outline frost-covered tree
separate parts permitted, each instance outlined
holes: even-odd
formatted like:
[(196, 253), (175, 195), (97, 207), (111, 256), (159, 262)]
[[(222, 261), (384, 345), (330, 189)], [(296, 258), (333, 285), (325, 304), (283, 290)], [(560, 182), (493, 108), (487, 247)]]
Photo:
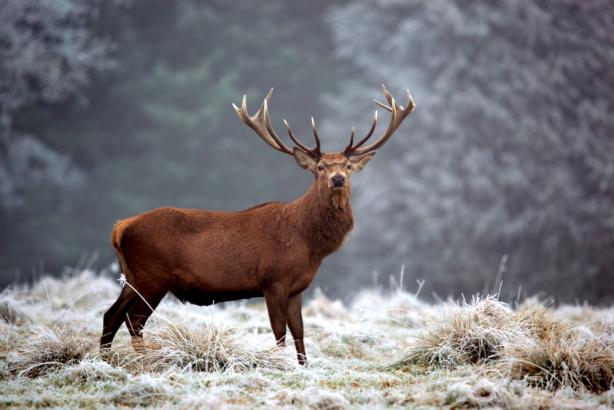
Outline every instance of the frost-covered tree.
[(109, 57), (110, 44), (94, 34), (94, 25), (99, 9), (99, 1), (70, 0), (0, 0), (0, 207), (9, 208), (20, 205), (23, 200), (23, 191), (39, 183), (50, 183), (57, 187), (71, 187), (83, 180), (83, 173), (73, 165), (69, 157), (55, 150), (41, 139), (23, 132), (28, 124), (19, 124), (19, 115), (36, 104), (54, 104), (65, 100), (70, 97), (83, 97), (81, 90), (90, 83), (90, 73), (110, 68), (113, 62)]
[(311, 177), (253, 137), (237, 117), (231, 105), (247, 92), (250, 107), (256, 107), (271, 86), (276, 88), (272, 104), (275, 126), (282, 129), (281, 118), (287, 118), (301, 135), (309, 130), (309, 114), (317, 115), (320, 89), (331, 89), (337, 81), (333, 74), (337, 66), (329, 54), (331, 37), (323, 18), (325, 0), (293, 3), (282, 0), (251, 2), (230, 2), (223, 0), (170, 2), (165, 0), (116, 0), (100, 2), (100, 13), (92, 16), (93, 42), (101, 37), (110, 39), (116, 68), (91, 77), (91, 84), (82, 89), (87, 105), (79, 105), (74, 98), (51, 104), (36, 104), (17, 118), (16, 127), (26, 125), (28, 133), (68, 156), (87, 173), (87, 181), (77, 189), (59, 191), (56, 185), (24, 183), (29, 188), (22, 206), (0, 211), (0, 286), (11, 281), (20, 268), (21, 278), (28, 277), (34, 264), (42, 260), (48, 272), (59, 272), (64, 265), (77, 263), (84, 253), (99, 251), (101, 265), (115, 259), (108, 237), (115, 221), (155, 207), (166, 205), (215, 209), (241, 209), (264, 201), (292, 199), (303, 192)]
[(614, 9), (610, 1), (451, 1), (364, 0), (332, 8), (327, 19), (334, 33), (337, 55), (353, 64), (362, 73), (339, 87), (347, 93), (325, 98), (335, 120), (327, 123), (329, 132), (346, 133), (338, 126), (353, 123), (367, 128), (369, 101), (377, 96), (375, 86), (383, 81), (397, 93), (410, 86), (418, 107), (361, 180), (356, 204), (359, 226), (350, 253), (369, 269), (396, 270), (402, 263), (415, 275), (426, 278), (439, 292), (480, 290), (493, 281), (502, 255), (510, 256), (503, 280), (536, 291), (544, 289), (569, 299), (589, 288), (603, 299), (611, 291), (614, 274), (614, 96)]

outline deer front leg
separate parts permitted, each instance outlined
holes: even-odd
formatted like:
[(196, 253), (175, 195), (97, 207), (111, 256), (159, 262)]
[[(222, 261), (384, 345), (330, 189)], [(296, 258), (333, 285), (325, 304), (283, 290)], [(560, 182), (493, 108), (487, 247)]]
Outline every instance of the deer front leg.
[(287, 292), (281, 287), (272, 287), (272, 288), (264, 291), (264, 295), (272, 329), (278, 346), (282, 347), (285, 346), (285, 342), (287, 319), (288, 303)]
[(288, 300), (288, 326), (293, 337), (297, 353), (298, 361), (300, 365), (306, 365), (306, 356), (303, 338), (303, 324), (301, 308), (302, 308), (302, 293), (291, 296)]

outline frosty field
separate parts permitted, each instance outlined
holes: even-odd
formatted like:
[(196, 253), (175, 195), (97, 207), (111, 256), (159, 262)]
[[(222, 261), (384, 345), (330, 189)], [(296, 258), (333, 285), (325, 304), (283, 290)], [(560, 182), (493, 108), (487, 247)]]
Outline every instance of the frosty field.
[(234, 303), (210, 307), (186, 306), (168, 297), (161, 303), (145, 328), (146, 351), (136, 354), (131, 348), (127, 329), (122, 325), (110, 354), (102, 358), (97, 351), (103, 314), (120, 292), (116, 280), (86, 270), (62, 279), (43, 278), (30, 287), (8, 289), (0, 296), (0, 408), (40, 407), (75, 408), (153, 407), (158, 408), (315, 408), (324, 409), (400, 407), (607, 408), (614, 406), (614, 308), (563, 305), (553, 308), (530, 299), (511, 307), (489, 296), (468, 301), (430, 304), (405, 291), (366, 290), (358, 293), (349, 305), (330, 300), (318, 291), (303, 307), (309, 364), (306, 369), (297, 364), (291, 338), (284, 350), (276, 350), (263, 301)]

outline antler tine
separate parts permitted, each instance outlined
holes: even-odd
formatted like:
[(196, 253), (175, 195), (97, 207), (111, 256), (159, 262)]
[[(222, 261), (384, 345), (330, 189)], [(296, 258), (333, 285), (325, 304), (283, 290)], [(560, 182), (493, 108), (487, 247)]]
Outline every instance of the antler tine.
[(311, 125), (314, 136), (316, 142), (316, 146), (314, 148), (310, 148), (305, 145), (296, 137), (294, 135), (286, 119), (283, 119), (283, 122), (292, 141), (302, 150), (316, 158), (319, 158), (322, 154), (320, 150), (320, 142), (315, 125), (315, 121), (313, 117), (311, 119)]
[(253, 116), (249, 116), (247, 109), (247, 98), (244, 94), (240, 108), (233, 103), (233, 107), (243, 123), (244, 123), (254, 130), (265, 142), (273, 148), (281, 152), (291, 155), (293, 155), (293, 151), (288, 147), (284, 145), (271, 125), (268, 113), (268, 102), (272, 96), (273, 88), (271, 88), (264, 99), (262, 104), (258, 111)]
[(392, 108), (377, 100), (373, 100), (377, 105), (390, 112), (392, 112)]
[(314, 117), (312, 115), (311, 120), (311, 126), (314, 138), (316, 143), (316, 147), (312, 150), (314, 154), (318, 155), (319, 157), (321, 154), (321, 150), (320, 152), (321, 145), (316, 126)]
[(258, 116), (261, 112), (261, 122), (265, 125), (269, 135), (275, 142), (278, 146), (282, 148), (284, 153), (289, 153), (293, 154), (292, 150), (283, 143), (273, 128), (271, 124), (268, 109), (268, 103), (272, 95), (273, 89), (272, 87), (267, 94), (260, 109), (254, 116)]
[(294, 135), (286, 119), (283, 119), (283, 122), (286, 129), (291, 139), (298, 147), (307, 152), (308, 152), (312, 150), (300, 142)]
[(397, 106), (396, 102), (394, 98), (385, 86), (386, 85), (382, 84), (381, 87), (384, 94), (389, 104), (388, 106), (384, 104), (377, 100), (374, 100), (375, 103), (381, 107), (389, 111), (389, 112), (393, 112), (394, 110)]
[[(415, 103), (409, 89), (406, 89), (407, 99), (408, 99), (407, 106), (408, 107), (413, 107), (411, 110), (412, 112), (415, 107)], [(390, 112), (392, 112), (392, 108), (381, 102), (377, 100), (373, 100), (376, 104)], [(402, 106), (397, 104), (397, 107), (401, 109), (401, 110), (405, 110), (406, 109)]]
[(378, 115), (378, 111), (376, 110), (375, 109), (370, 129), (369, 130), (363, 139), (362, 139), (352, 148), (357, 148), (361, 146), (367, 141), (371, 138), (376, 127), (377, 123)]
[(347, 148), (348, 147), (352, 147), (353, 145), (354, 138), (355, 136), (356, 128), (354, 127), (352, 127), (352, 129), (350, 137), (350, 141), (348, 145), (346, 148), (347, 151)]
[(355, 129), (353, 126), (349, 144), (345, 147), (344, 153), (347, 157), (351, 155), (353, 149), (357, 148), (364, 144), (372, 135), (376, 127), (378, 114), (377, 110), (375, 110), (373, 116), (370, 129), (364, 137), (355, 145), (353, 144), (355, 133)]
[[(357, 145), (346, 148), (346, 155), (360, 155), (375, 151), (385, 144), (404, 120), (415, 108), (415, 103), (408, 88), (406, 91), (408, 100), (406, 108), (396, 103), (394, 98), (384, 85), (382, 83), (382, 90), (390, 106), (388, 106), (376, 100), (376, 104), (391, 112), (390, 122), (384, 134), (374, 143), (364, 147), (360, 148), (371, 136), (375, 127), (375, 120), (368, 135), (360, 141)], [(376, 120), (376, 114), (373, 119)]]
[[(415, 110), (416, 105), (412, 95), (409, 89), (406, 89), (407, 100), (408, 100), (406, 105), (407, 105), (406, 109), (410, 109), (410, 112), (413, 112), (414, 108)], [(409, 108), (410, 106), (411, 108), (411, 109)]]

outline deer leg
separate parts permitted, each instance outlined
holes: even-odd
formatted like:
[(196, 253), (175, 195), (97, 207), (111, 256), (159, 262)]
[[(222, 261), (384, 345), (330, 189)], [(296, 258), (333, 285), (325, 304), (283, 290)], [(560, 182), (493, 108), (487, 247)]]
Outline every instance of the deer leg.
[(302, 292), (292, 296), (288, 300), (288, 326), (293, 337), (297, 353), (298, 361), (300, 365), (306, 365), (306, 355), (304, 346), (303, 331), (303, 324), (301, 308), (302, 308)]
[(265, 299), (272, 329), (278, 346), (285, 346), (285, 342), (287, 318), (288, 301), (287, 294), (283, 289), (276, 287), (264, 292)]
[(129, 287), (124, 287), (115, 303), (105, 312), (103, 319), (103, 328), (100, 340), (100, 350), (102, 351), (110, 349), (113, 340), (116, 333), (123, 322), (123, 318), (125, 313), (135, 301), (136, 294)]
[(153, 312), (164, 296), (164, 294), (141, 298), (139, 295), (136, 301), (130, 308), (126, 314), (125, 321), (132, 339), (132, 344), (135, 351), (139, 352), (143, 350), (144, 346), (142, 332), (146, 322)]

